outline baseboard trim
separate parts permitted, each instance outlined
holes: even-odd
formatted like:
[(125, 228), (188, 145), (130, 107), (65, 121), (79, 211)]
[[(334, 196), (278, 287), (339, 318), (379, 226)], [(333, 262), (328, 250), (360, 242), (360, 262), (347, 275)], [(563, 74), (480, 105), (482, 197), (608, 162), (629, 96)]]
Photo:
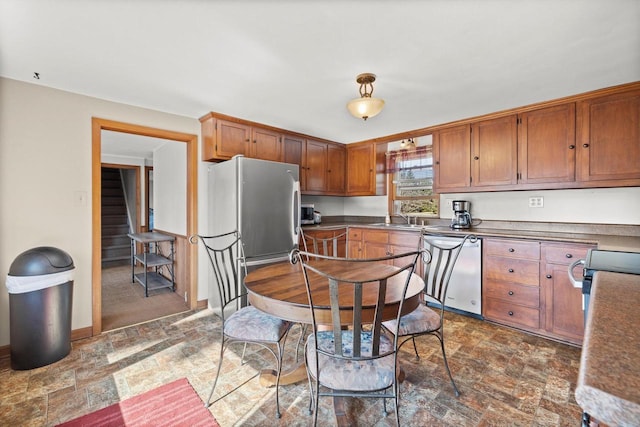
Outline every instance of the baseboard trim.
[(198, 300), (197, 303), (196, 309), (198, 310), (202, 309), (206, 309), (208, 306), (208, 300)]
[[(72, 341), (76, 341), (81, 339), (88, 338), (92, 336), (92, 327), (87, 327), (78, 329), (71, 331), (70, 340)], [(0, 359), (4, 359), (9, 358), (11, 354), (10, 345), (0, 346)]]

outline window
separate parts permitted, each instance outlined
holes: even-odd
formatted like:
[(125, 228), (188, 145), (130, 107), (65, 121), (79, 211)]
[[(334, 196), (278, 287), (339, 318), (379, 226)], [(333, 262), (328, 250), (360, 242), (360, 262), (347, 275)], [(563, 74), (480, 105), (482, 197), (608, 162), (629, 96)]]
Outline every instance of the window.
[(389, 182), (389, 194), (390, 212), (395, 215), (401, 214), (405, 215), (438, 216), (439, 195), (433, 193), (433, 160), (431, 140), (431, 136), (421, 137), (421, 142), (428, 144), (407, 149), (397, 149), (387, 153), (387, 171)]

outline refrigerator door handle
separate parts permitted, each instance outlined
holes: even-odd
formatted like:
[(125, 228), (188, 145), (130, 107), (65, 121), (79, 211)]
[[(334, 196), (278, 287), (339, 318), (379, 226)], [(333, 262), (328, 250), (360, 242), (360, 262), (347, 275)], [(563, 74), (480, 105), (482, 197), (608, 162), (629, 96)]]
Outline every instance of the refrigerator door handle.
[(299, 240), (300, 208), (301, 199), (300, 188), (300, 182), (294, 178), (290, 172), (290, 176), (293, 180), (292, 193), (292, 206), (293, 216), (292, 237), (292, 241), (295, 248), (299, 244)]

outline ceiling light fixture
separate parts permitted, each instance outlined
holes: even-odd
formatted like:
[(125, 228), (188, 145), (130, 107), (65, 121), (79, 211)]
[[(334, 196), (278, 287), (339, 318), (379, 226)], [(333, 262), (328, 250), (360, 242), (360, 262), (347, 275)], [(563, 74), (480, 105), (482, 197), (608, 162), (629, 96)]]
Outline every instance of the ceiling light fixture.
[(417, 146), (417, 141), (413, 138), (409, 138), (406, 140), (402, 140), (400, 144), (400, 149), (415, 149)]
[(361, 118), (365, 120), (378, 114), (382, 111), (385, 103), (382, 99), (372, 97), (373, 89), (373, 83), (377, 77), (371, 73), (358, 74), (356, 81), (360, 84), (359, 92), (361, 97), (348, 101), (347, 108), (352, 115), (357, 118)]

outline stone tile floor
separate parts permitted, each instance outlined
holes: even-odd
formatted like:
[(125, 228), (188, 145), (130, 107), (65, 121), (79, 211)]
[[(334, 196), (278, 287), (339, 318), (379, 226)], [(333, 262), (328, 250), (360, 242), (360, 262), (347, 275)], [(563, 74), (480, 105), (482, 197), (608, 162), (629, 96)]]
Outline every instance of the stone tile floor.
[[(444, 368), (437, 338), (425, 336), (418, 340), (421, 359), (416, 361), (410, 343), (402, 348), (401, 362), (407, 376), (401, 387), (401, 424), (407, 426), (580, 426), (581, 411), (573, 399), (579, 365), (580, 349), (452, 313), (447, 313), (445, 332), (449, 362), (462, 396), (456, 399)], [(185, 376), (203, 400), (207, 398), (213, 379), (219, 351), (219, 319), (209, 310), (183, 313), (74, 342), (70, 355), (51, 365), (27, 371), (12, 371), (8, 359), (0, 360), (0, 425), (50, 426), (96, 410)], [(264, 349), (248, 353), (248, 364), (239, 365), (242, 346), (233, 347), (226, 353), (218, 388), (214, 398), (242, 384), (238, 389), (212, 405), (210, 409), (222, 426), (301, 426), (310, 424), (308, 412), (309, 394), (306, 382), (281, 387), (280, 396), (282, 419), (275, 419), (275, 390), (262, 387), (254, 376), (262, 367), (273, 367), (272, 357)], [(385, 426), (394, 424), (394, 416), (382, 417), (382, 402), (376, 399), (349, 399), (347, 413), (355, 426)], [(333, 426), (335, 422), (331, 400), (326, 398), (321, 400), (318, 425)], [(292, 329), (286, 352), (285, 368), (292, 365), (298, 329)]]

